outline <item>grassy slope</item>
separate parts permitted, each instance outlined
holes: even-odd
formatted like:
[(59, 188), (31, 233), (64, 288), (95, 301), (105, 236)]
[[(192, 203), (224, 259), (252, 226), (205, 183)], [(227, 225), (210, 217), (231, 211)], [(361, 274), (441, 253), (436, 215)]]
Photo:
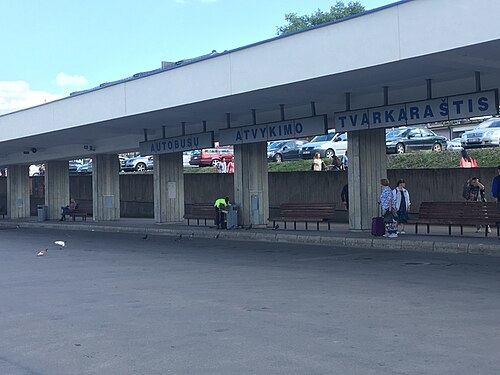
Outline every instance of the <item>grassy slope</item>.
[[(442, 168), (455, 168), (459, 167), (460, 159), (460, 151), (448, 151), (439, 153), (423, 151), (423, 152), (411, 153), (399, 155), (388, 155), (388, 169), (403, 169)], [(495, 167), (500, 165), (500, 147), (485, 149), (474, 149), (468, 151), (470, 156), (477, 160), (479, 167)], [(276, 172), (310, 171), (312, 160), (301, 160), (297, 161), (292, 161), (281, 163), (269, 163), (269, 172)], [(209, 167), (204, 168), (185, 168), (185, 173), (215, 173), (215, 168)]]

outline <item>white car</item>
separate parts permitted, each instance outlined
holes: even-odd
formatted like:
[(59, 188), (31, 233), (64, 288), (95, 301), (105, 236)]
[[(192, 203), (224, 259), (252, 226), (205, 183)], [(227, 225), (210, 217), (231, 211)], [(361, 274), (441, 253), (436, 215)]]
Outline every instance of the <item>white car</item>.
[(461, 138), (455, 138), (447, 142), (447, 146), (446, 147), (448, 151), (458, 150), (462, 150), (463, 148), (461, 142)]
[(299, 152), (300, 157), (303, 159), (309, 159), (313, 158), (316, 152), (319, 152), (322, 158), (331, 158), (335, 155), (340, 157), (346, 153), (347, 147), (347, 133), (336, 133), (335, 130), (329, 130), (327, 134), (317, 136), (311, 140), (311, 142), (304, 144)]
[(480, 124), (474, 129), (463, 133), (461, 139), (461, 143), (464, 148), (478, 147), (493, 146), (500, 146), (500, 118), (492, 118), (485, 121)]

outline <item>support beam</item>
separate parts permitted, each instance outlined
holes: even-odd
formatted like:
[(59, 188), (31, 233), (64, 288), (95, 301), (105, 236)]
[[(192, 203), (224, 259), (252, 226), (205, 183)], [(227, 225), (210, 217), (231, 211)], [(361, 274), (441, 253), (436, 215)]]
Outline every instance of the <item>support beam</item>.
[(239, 145), (234, 145), (235, 157), (234, 190), (235, 202), (238, 207), (239, 224), (247, 227), (251, 225), (255, 227), (267, 225), (269, 214), (268, 168), (267, 159), (267, 144), (265, 143), (259, 143)]
[(373, 129), (368, 131), (353, 132), (349, 133), (348, 140), (348, 153), (349, 165), (348, 172), (349, 194), (349, 225), (351, 230), (370, 230), (372, 218), (381, 215), (378, 203), (381, 191), (380, 182), (381, 178), (386, 178), (387, 161), (385, 143), (385, 129)]
[(183, 222), (184, 218), (184, 177), (182, 153), (172, 153), (168, 154), (154, 155), (154, 215), (156, 223), (170, 223)]
[(70, 197), (69, 180), (69, 170), (68, 161), (50, 161), (45, 163), (45, 204), (48, 208), (47, 219), (52, 220), (56, 220), (60, 218), (61, 214), (61, 208), (69, 204)]
[(29, 166), (25, 165), (16, 165), (8, 167), (7, 180), (7, 213), (10, 219), (15, 219), (30, 217), (30, 194), (29, 171)]
[(92, 172), (93, 206), (93, 217), (95, 221), (107, 221), (118, 220), (120, 217), (120, 200), (119, 177), (119, 160), (117, 155), (105, 154), (94, 155), (92, 164), (93, 174)]

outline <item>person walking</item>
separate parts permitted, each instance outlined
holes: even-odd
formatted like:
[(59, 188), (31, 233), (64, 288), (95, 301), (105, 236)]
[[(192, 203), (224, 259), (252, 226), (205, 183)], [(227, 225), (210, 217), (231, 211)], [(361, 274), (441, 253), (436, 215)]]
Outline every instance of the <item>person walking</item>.
[(500, 164), (497, 168), (497, 176), (495, 176), (492, 182), (492, 195), (494, 198), (497, 204), (497, 213), (499, 218), (500, 216)]
[(234, 160), (232, 159), (231, 158), (227, 164), (226, 173), (233, 173), (234, 175)]
[(321, 158), (321, 156), (319, 152), (317, 152), (314, 157), (312, 167), (311, 169), (314, 171), (323, 171), (327, 169), (325, 164)]
[(230, 198), (227, 197), (223, 198), (219, 198), (215, 201), (214, 205), (215, 209), (215, 224), (218, 230), (219, 229), (227, 229), (227, 226), (225, 218), (225, 214), (227, 213), (226, 209), (229, 204), (229, 199)]
[(223, 156), (221, 160), (218, 164), (217, 162), (216, 169), (217, 173), (226, 173), (226, 162), (224, 157)]
[(409, 193), (405, 187), (405, 180), (401, 179), (398, 180), (396, 188), (393, 190), (393, 194), (394, 210), (397, 214), (397, 229), (399, 234), (405, 234), (405, 225), (408, 221), (408, 213), (410, 210), (411, 205)]
[(464, 148), (461, 152), (462, 157), (461, 158), (460, 163), (460, 167), (463, 168), (477, 168), (478, 166), (476, 160), (470, 157), (465, 149)]
[(393, 196), (392, 191), (389, 185), (389, 181), (386, 179), (381, 179), (382, 191), (380, 197), (380, 203), (382, 211), (382, 216), (384, 217), (384, 221), (386, 228), (386, 232), (385, 236), (392, 238), (398, 238), (397, 231), (394, 227)]

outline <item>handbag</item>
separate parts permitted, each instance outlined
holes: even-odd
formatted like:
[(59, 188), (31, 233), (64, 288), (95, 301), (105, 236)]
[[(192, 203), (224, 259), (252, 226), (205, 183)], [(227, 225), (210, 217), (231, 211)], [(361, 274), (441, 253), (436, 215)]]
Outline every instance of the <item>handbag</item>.
[(395, 221), (394, 218), (394, 211), (390, 211), (388, 209), (383, 215), (385, 225), (386, 224), (391, 224)]

